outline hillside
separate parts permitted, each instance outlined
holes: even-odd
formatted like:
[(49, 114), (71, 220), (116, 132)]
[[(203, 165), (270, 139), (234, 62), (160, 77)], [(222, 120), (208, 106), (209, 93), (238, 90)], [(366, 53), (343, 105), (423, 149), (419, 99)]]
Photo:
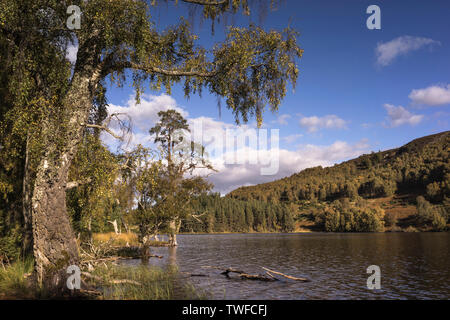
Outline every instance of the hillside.
[[(358, 194), (365, 198), (375, 198), (397, 194), (407, 194), (412, 192), (418, 195), (423, 195), (427, 193), (427, 187), (434, 192), (429, 193), (430, 200), (441, 203), (446, 190), (448, 196), (448, 187), (449, 177), (444, 175), (449, 174), (449, 156), (448, 151), (450, 136), (450, 131), (441, 133), (424, 137), (414, 140), (400, 148), (363, 155), (355, 159), (327, 168), (317, 167), (306, 169), (289, 177), (268, 183), (247, 187), (242, 187), (231, 192), (227, 196), (232, 198), (244, 200), (255, 199), (272, 202), (286, 201), (309, 200), (315, 198), (319, 200), (333, 200), (344, 197), (353, 197)], [(446, 187), (434, 187), (435, 183), (441, 184), (447, 182)]]
[[(214, 220), (221, 219), (221, 231), (280, 231), (292, 229), (299, 231), (315, 230), (332, 231), (394, 231), (404, 229), (413, 230), (445, 230), (449, 219), (450, 177), (449, 150), (450, 131), (440, 133), (416, 139), (399, 148), (363, 155), (357, 158), (327, 168), (317, 167), (306, 169), (289, 177), (264, 184), (238, 188), (223, 198), (215, 196), (214, 200), (202, 199), (198, 205), (198, 210), (209, 210), (208, 228), (191, 222), (185, 231), (207, 230), (218, 231), (214, 226)], [(255, 211), (257, 212), (259, 223), (255, 223)], [(283, 222), (294, 220), (294, 226)], [(289, 210), (290, 217), (286, 217), (286, 206)], [(282, 221), (276, 217), (283, 217)]]

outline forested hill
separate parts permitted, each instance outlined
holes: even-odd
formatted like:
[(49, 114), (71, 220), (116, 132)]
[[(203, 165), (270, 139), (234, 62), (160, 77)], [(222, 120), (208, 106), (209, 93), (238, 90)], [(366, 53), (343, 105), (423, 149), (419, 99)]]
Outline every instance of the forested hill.
[(450, 130), (414, 140), (400, 148), (363, 155), (357, 158), (327, 168), (317, 167), (306, 169), (289, 177), (268, 183), (247, 187), (242, 187), (231, 192), (226, 196), (234, 199), (247, 200), (253, 199), (275, 203), (308, 200), (331, 201), (342, 198), (348, 198), (353, 199), (358, 196), (365, 198), (373, 198), (388, 197), (394, 195), (422, 195), (433, 203), (441, 203), (445, 196), (449, 197), (450, 177), (449, 150)]
[(370, 154), (326, 168), (318, 167), (306, 169), (289, 177), (268, 183), (236, 189), (224, 198), (217, 194), (201, 196), (193, 202), (196, 212), (203, 212), (201, 219), (188, 219), (183, 223), (182, 232), (272, 232), (305, 231), (362, 232), (397, 231), (443, 231), (449, 229), (450, 207), (450, 175), (449, 152), (450, 131), (417, 139), (399, 148)]

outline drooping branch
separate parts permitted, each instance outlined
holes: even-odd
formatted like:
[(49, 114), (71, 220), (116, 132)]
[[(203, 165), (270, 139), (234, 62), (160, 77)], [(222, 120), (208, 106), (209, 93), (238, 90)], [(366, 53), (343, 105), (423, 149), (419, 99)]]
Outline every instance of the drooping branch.
[[(259, 27), (251, 26), (247, 29), (237, 28), (229, 28), (226, 39), (223, 43), (217, 44), (211, 51), (211, 59), (209, 60), (206, 49), (194, 46), (195, 36), (189, 33), (187, 25), (181, 24), (166, 34), (157, 35), (165, 45), (171, 48), (176, 48), (175, 53), (170, 51), (164, 52), (155, 51), (155, 45), (146, 45), (143, 53), (137, 54), (125, 51), (114, 52), (105, 58), (102, 75), (122, 76), (127, 69), (133, 69), (138, 98), (140, 85), (147, 80), (157, 89), (163, 84), (169, 92), (173, 83), (184, 82), (184, 91), (186, 96), (197, 92), (201, 93), (204, 88), (208, 88), (211, 93), (226, 99), (227, 107), (233, 110), (237, 122), (247, 122), (250, 115), (256, 116), (258, 125), (262, 125), (262, 118), (265, 107), (269, 107), (271, 111), (276, 111), (287, 92), (288, 81), (295, 87), (299, 72), (296, 60), (302, 56), (303, 52), (297, 44), (297, 34), (294, 30), (287, 28), (281, 32), (273, 31), (268, 32)], [(176, 52), (184, 53), (187, 58), (179, 58)]]
[(168, 69), (136, 63), (128, 61), (123, 61), (125, 62), (111, 63), (112, 64), (105, 63), (105, 68), (103, 73), (104, 77), (112, 72), (122, 71), (126, 69), (132, 69), (137, 71), (141, 71), (145, 72), (149, 74), (157, 74), (166, 76), (179, 77), (198, 77), (207, 78), (212, 77), (217, 74), (218, 70), (210, 71), (190, 70), (186, 70), (179, 68)]
[(230, 0), (216, 0), (218, 1), (210, 0), (182, 0), (183, 2), (188, 3), (202, 5), (209, 5), (216, 6), (225, 4)]

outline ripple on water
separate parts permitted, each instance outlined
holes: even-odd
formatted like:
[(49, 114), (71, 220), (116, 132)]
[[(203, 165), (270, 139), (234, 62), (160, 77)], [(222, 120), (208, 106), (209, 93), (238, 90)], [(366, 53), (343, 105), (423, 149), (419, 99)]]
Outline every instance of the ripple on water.
[[(152, 264), (163, 267), (169, 263), (176, 263), (180, 271), (195, 273), (207, 273), (210, 277), (192, 278), (192, 284), (211, 292), (215, 299), (410, 299), (450, 299), (450, 233), (425, 233), (335, 234), (316, 233), (318, 234), (258, 234), (206, 235), (179, 235), (179, 248), (174, 249), (162, 248), (155, 248), (153, 252), (165, 258), (152, 260)], [(304, 283), (284, 281), (266, 283), (257, 281), (242, 281), (238, 279), (228, 279), (213, 269), (200, 269), (204, 265), (240, 268), (250, 273), (265, 273), (260, 267), (264, 266), (287, 274), (309, 278), (312, 282)], [(369, 265), (378, 265), (381, 269), (382, 289), (373, 291), (366, 289), (367, 275), (366, 270)]]

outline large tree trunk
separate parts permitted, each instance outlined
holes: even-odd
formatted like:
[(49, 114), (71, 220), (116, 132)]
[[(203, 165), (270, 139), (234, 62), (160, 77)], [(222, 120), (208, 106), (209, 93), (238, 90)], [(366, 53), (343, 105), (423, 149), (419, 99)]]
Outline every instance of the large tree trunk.
[(50, 115), (42, 125), (44, 138), (46, 139), (47, 149), (38, 166), (34, 186), (32, 202), (32, 215), (35, 265), (38, 283), (46, 287), (56, 294), (61, 291), (66, 289), (67, 267), (71, 265), (77, 265), (79, 261), (79, 255), (76, 240), (66, 208), (66, 190), (69, 168), (83, 134), (83, 124), (87, 122), (99, 74), (92, 66), (93, 64), (85, 63), (82, 67), (76, 68), (68, 91), (61, 109)]
[(66, 169), (51, 164), (45, 169), (39, 170), (35, 183), (34, 190), (32, 215), (33, 221), (34, 252), (38, 282), (55, 293), (65, 290), (65, 282), (67, 275), (66, 270), (69, 265), (78, 265), (78, 250), (75, 236), (68, 216), (66, 212), (66, 206), (65, 185), (67, 177)]

